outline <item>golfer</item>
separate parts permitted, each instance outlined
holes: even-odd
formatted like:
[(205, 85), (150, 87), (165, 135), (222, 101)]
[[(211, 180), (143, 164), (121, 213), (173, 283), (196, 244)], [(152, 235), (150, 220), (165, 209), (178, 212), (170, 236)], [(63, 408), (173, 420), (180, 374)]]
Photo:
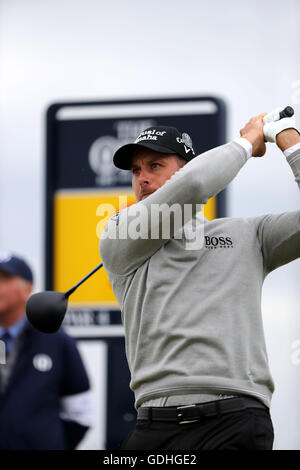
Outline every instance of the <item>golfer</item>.
[[(143, 449), (188, 450), (273, 449), (273, 428), (269, 410), (274, 386), (268, 363), (261, 312), (261, 294), (264, 280), (269, 272), (300, 257), (300, 211), (241, 218), (224, 218), (208, 221), (201, 211), (203, 205), (227, 186), (251, 157), (262, 157), (266, 151), (265, 141), (277, 142), (300, 187), (300, 137), (292, 117), (264, 124), (264, 113), (250, 119), (240, 132), (240, 138), (197, 156), (189, 135), (171, 127), (150, 127), (140, 134), (134, 143), (123, 146), (114, 154), (114, 164), (119, 168), (132, 171), (132, 185), (137, 203), (121, 210), (110, 219), (101, 236), (100, 253), (122, 313), (126, 343), (126, 353), (131, 375), (130, 386), (135, 394), (135, 404), (138, 414), (136, 426), (122, 445), (125, 450)], [(272, 183), (272, 170), (266, 179)], [(157, 218), (157, 207), (162, 209)]]

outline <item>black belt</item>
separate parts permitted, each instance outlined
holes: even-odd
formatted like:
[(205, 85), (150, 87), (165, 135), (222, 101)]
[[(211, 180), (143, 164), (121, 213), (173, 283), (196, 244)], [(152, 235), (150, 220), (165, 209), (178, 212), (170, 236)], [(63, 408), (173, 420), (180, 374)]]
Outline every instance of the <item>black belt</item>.
[(197, 421), (205, 417), (211, 417), (233, 412), (245, 410), (251, 408), (255, 408), (267, 410), (269, 409), (257, 399), (249, 397), (237, 397), (233, 398), (223, 399), (204, 403), (173, 407), (140, 407), (138, 410), (137, 420), (168, 421), (173, 421), (182, 424)]

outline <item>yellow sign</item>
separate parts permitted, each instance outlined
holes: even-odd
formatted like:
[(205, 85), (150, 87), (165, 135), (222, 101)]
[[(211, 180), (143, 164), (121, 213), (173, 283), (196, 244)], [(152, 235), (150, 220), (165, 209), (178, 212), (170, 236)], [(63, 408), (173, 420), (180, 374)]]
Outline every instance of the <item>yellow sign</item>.
[[(101, 262), (99, 251), (99, 239), (108, 219), (117, 211), (136, 202), (132, 191), (113, 188), (99, 191), (91, 190), (59, 191), (55, 194), (54, 201), (54, 251), (53, 288), (57, 291), (64, 292), (73, 286)], [(117, 308), (118, 304), (104, 268), (102, 268), (97, 272), (73, 294), (69, 302), (70, 306), (88, 306)], [(205, 206), (204, 213), (207, 219), (211, 220), (216, 217), (216, 198), (211, 198)]]

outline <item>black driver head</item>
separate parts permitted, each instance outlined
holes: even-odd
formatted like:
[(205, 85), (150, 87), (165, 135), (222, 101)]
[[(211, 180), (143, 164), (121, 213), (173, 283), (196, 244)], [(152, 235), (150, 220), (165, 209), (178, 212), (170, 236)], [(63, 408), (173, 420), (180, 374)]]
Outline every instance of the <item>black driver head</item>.
[(53, 291), (44, 291), (32, 295), (28, 300), (26, 306), (26, 314), (29, 321), (36, 329), (44, 333), (55, 333), (60, 327), (64, 319), (68, 304), (68, 298), (65, 293)]

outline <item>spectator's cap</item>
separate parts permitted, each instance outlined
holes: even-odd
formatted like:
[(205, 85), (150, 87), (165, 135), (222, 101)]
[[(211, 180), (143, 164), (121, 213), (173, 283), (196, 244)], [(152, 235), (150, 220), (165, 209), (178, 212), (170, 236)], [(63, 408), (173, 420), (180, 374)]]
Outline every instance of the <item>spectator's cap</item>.
[(161, 126), (154, 126), (146, 129), (138, 136), (134, 143), (127, 144), (119, 148), (114, 155), (113, 160), (115, 166), (121, 169), (128, 170), (131, 168), (131, 159), (134, 151), (140, 147), (144, 147), (160, 153), (169, 154), (174, 154), (178, 155), (188, 162), (196, 156), (190, 136), (186, 133), (180, 133), (175, 127)]
[(1, 271), (7, 274), (18, 276), (28, 281), (33, 282), (33, 274), (31, 269), (25, 260), (9, 252), (0, 252), (0, 271)]

